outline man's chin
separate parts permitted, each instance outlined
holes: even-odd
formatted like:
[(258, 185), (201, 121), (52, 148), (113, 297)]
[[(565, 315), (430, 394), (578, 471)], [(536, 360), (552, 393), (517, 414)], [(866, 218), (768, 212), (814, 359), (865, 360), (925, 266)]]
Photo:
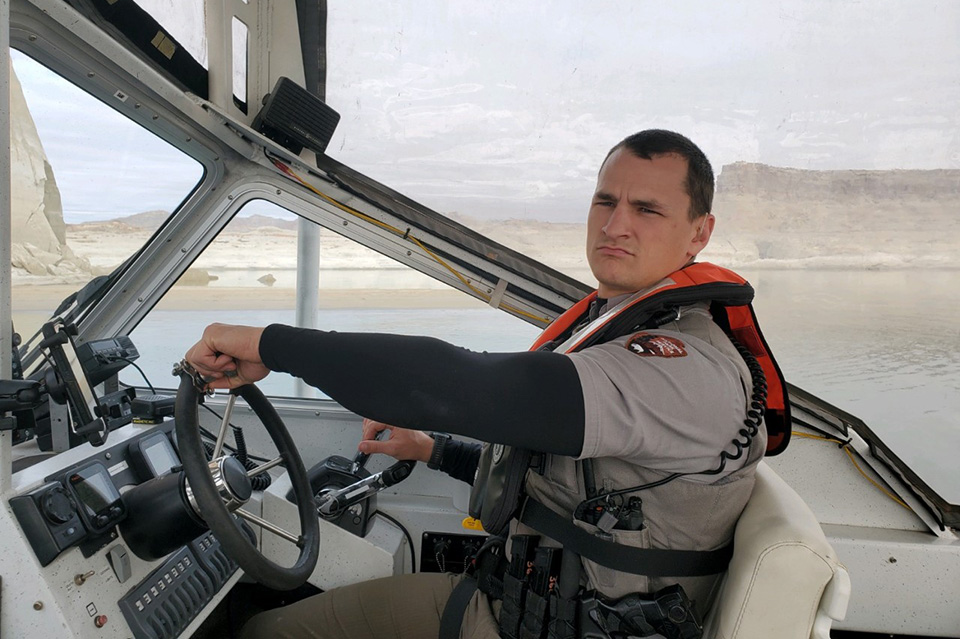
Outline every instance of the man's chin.
[(654, 279), (646, 278), (627, 278), (605, 277), (601, 273), (599, 278), (595, 272), (594, 275), (598, 282), (598, 292), (601, 298), (607, 299), (621, 295), (634, 293), (650, 287), (661, 281), (665, 276)]
[(612, 279), (602, 279), (598, 278), (598, 293), (601, 298), (608, 299), (621, 295), (635, 292), (641, 289), (639, 286), (635, 286), (630, 282)]

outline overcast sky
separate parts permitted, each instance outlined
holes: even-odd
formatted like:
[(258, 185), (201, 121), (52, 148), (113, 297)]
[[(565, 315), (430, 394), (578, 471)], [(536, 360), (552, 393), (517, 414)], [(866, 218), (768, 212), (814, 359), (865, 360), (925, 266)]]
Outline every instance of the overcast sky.
[[(330, 0), (328, 102), (343, 116), (328, 153), (435, 209), (488, 218), (532, 217), (566, 222), (582, 219), (599, 163), (610, 146), (629, 133), (648, 127), (672, 128), (686, 134), (702, 146), (719, 172), (722, 165), (741, 160), (808, 169), (960, 169), (960, 2), (755, 1), (735, 3), (611, 1), (507, 2)], [(31, 99), (32, 84), (50, 81), (21, 61), (15, 63), (62, 191), (68, 222), (176, 206), (198, 176), (197, 168), (166, 151), (138, 141), (134, 132), (113, 135), (109, 141), (84, 139), (89, 132), (126, 131), (109, 109), (61, 109), (77, 102), (72, 96)], [(175, 0), (142, 0), (163, 15), (182, 16), (174, 34), (203, 58), (198, 21)], [(122, 179), (117, 162), (141, 165), (150, 177)]]

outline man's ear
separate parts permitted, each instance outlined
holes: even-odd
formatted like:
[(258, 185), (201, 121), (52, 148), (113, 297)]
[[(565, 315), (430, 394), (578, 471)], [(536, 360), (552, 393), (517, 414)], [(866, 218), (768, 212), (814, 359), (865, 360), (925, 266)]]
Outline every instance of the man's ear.
[(691, 258), (694, 257), (707, 246), (712, 235), (715, 225), (715, 215), (708, 213), (700, 218), (696, 226), (694, 235), (690, 243), (688, 254)]

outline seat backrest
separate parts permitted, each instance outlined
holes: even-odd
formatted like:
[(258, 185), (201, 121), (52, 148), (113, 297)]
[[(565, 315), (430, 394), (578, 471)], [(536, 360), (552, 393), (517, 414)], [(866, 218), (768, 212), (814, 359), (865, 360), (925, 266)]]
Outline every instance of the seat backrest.
[(734, 541), (734, 554), (718, 595), (705, 622), (705, 639), (805, 639), (828, 637), (832, 619), (843, 619), (850, 591), (849, 577), (825, 537), (815, 516), (799, 495), (765, 463), (760, 462), (754, 491), (737, 525)]

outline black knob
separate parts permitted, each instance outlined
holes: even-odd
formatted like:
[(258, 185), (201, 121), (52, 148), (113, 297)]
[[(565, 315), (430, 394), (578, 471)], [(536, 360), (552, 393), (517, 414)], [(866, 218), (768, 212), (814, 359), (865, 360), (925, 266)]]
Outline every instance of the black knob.
[(110, 522), (109, 517), (101, 514), (96, 516), (94, 522), (98, 528), (102, 528), (106, 526)]
[(678, 624), (686, 620), (687, 616), (686, 608), (680, 604), (672, 604), (668, 610), (667, 615), (671, 621)]
[(57, 487), (49, 491), (41, 498), (40, 507), (45, 517), (53, 524), (62, 524), (71, 520), (74, 515), (74, 507), (72, 502), (66, 493), (62, 488)]

